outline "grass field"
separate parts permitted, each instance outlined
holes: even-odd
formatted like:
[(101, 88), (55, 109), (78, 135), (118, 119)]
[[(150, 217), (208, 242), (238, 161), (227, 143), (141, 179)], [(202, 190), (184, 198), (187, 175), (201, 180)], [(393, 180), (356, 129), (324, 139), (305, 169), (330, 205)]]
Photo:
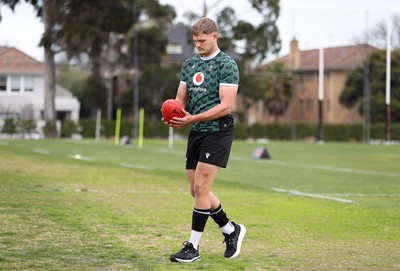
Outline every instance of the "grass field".
[[(334, 143), (317, 144), (298, 142), (274, 142), (262, 143), (238, 141), (234, 143), (228, 168), (220, 171), (212, 189), (220, 198), (229, 217), (235, 222), (245, 224), (248, 233), (244, 241), (241, 255), (234, 259), (223, 259), (224, 246), (222, 234), (213, 221), (209, 220), (200, 245), (201, 262), (189, 264), (169, 263), (169, 255), (179, 250), (182, 242), (189, 238), (193, 199), (189, 196), (184, 167), (185, 141), (176, 141), (171, 151), (166, 140), (145, 140), (143, 149), (139, 149), (134, 145), (115, 147), (111, 141), (26, 140), (0, 140), (0, 270), (400, 270), (400, 146), (370, 145)], [(272, 159), (253, 160), (252, 155), (255, 148), (260, 146), (266, 147)]]

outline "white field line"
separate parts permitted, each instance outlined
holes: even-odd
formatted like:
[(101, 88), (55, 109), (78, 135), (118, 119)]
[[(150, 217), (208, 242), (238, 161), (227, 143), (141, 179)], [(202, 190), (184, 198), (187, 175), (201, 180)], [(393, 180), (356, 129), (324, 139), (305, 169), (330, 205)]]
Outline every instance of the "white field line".
[(48, 155), (50, 154), (50, 151), (42, 149), (36, 148), (35, 149), (34, 147), (33, 152), (41, 154)]
[(343, 203), (353, 203), (354, 201), (352, 200), (344, 199), (336, 197), (327, 196), (318, 194), (306, 193), (295, 190), (290, 190), (278, 188), (270, 188), (270, 190), (272, 190), (276, 192), (287, 193), (297, 196), (302, 196), (315, 198), (329, 200), (335, 201)]
[(152, 167), (143, 165), (135, 164), (131, 164), (123, 162), (121, 162), (117, 164), (123, 167), (137, 169), (144, 169), (151, 170), (154, 168)]
[[(327, 166), (320, 165), (316, 164), (312, 164), (296, 163), (283, 161), (273, 160), (263, 160), (267, 163), (283, 166), (288, 166), (306, 168), (324, 170), (339, 172), (350, 173), (360, 174), (371, 175), (387, 176), (392, 177), (400, 177), (400, 173), (395, 173), (383, 172), (367, 170), (362, 170), (347, 168), (342, 168)], [(248, 159), (244, 159), (237, 157), (233, 157), (233, 160), (251, 161), (255, 161), (253, 160)]]
[(103, 194), (110, 193), (118, 193), (137, 194), (181, 194), (179, 195), (189, 194), (184, 192), (168, 191), (162, 191), (156, 190), (152, 191), (146, 190), (111, 190), (93, 189), (75, 189), (74, 191), (78, 193), (81, 192), (101, 193)]
[(66, 157), (78, 160), (88, 161), (92, 161), (94, 159), (89, 157), (88, 157), (80, 155), (81, 154), (73, 154), (69, 155)]
[(400, 197), (400, 194), (373, 194), (355, 193), (345, 193), (343, 194), (330, 194), (330, 196), (334, 196), (334, 197), (338, 196), (351, 197)]

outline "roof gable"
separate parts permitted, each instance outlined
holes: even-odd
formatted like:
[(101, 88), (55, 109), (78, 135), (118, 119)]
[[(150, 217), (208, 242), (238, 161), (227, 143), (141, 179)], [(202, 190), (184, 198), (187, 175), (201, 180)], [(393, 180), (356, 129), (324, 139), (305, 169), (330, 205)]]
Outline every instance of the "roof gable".
[(43, 63), (38, 61), (17, 49), (13, 47), (0, 46), (0, 73), (4, 73), (11, 74), (15, 73), (24, 74), (42, 74), (44, 70), (44, 66)]
[[(378, 49), (369, 45), (361, 44), (359, 45), (342, 46), (338, 47), (324, 48), (324, 69), (337, 70), (348, 70), (353, 69), (361, 65), (371, 52)], [(299, 66), (294, 69), (296, 70), (319, 70), (319, 49), (313, 49), (309, 50), (299, 51)], [(290, 67), (290, 55), (287, 55), (277, 60), (284, 62), (287, 67)]]

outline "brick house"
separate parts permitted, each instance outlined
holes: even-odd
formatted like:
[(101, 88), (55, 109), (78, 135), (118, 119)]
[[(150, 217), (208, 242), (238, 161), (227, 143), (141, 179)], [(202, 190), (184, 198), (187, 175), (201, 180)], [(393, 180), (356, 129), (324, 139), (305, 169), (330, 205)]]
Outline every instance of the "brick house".
[[(37, 121), (37, 126), (41, 128), (44, 123), (43, 115), (44, 109), (44, 97), (45, 93), (44, 86), (44, 64), (36, 60), (17, 49), (13, 47), (0, 46), (0, 128), (4, 118), (20, 116), (23, 114), (28, 115)], [(67, 119), (78, 122), (79, 118), (80, 103), (70, 92), (57, 84), (55, 96), (55, 105), (57, 116), (57, 120), (61, 121)]]
[[(358, 113), (357, 106), (349, 109), (340, 104), (339, 100), (340, 94), (345, 84), (348, 73), (363, 64), (369, 54), (376, 49), (368, 45), (352, 45), (347, 46), (324, 48), (324, 76), (323, 83), (324, 87), (323, 118), (325, 123), (334, 124), (350, 124), (362, 122), (362, 116)], [(293, 77), (293, 91), (294, 95), (293, 100), (285, 114), (278, 119), (282, 123), (289, 123), (293, 121), (296, 123), (318, 123), (318, 108), (319, 62), (319, 49), (305, 50), (303, 51), (299, 50), (298, 40), (292, 39), (289, 54), (274, 61), (282, 61), (288, 69), (292, 71)], [(248, 110), (248, 123), (274, 123), (274, 117), (265, 113), (266, 111), (262, 103), (256, 103)]]

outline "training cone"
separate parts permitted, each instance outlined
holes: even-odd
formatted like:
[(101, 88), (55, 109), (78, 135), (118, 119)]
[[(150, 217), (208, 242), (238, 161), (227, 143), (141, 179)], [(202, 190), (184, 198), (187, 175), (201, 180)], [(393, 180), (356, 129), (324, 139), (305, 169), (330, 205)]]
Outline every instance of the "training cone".
[(266, 148), (264, 147), (257, 147), (254, 151), (252, 156), (254, 160), (255, 159), (271, 159), (271, 158)]

